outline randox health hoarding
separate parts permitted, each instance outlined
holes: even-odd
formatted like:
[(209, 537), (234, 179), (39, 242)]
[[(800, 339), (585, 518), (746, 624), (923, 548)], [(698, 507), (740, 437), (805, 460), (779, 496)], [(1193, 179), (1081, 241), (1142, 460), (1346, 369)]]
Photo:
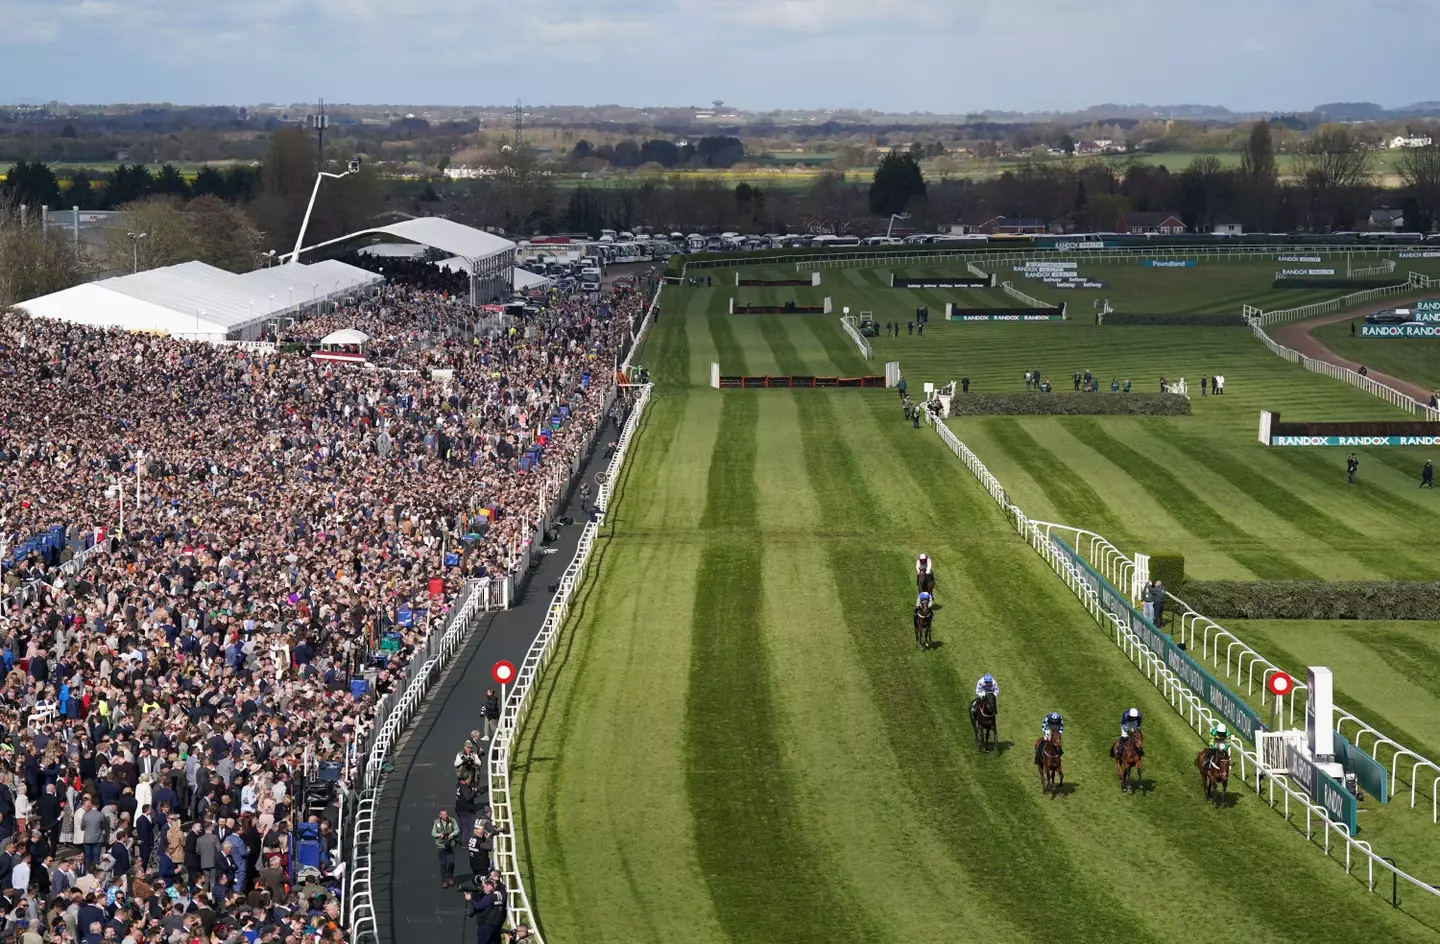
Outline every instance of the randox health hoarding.
[(1440, 446), (1440, 436), (1284, 436), (1276, 435), (1271, 437), (1270, 446), (1356, 447), (1411, 446)]
[(1064, 321), (1064, 315), (1057, 313), (1053, 314), (1027, 315), (1015, 314), (974, 314), (952, 313), (950, 317), (950, 321), (963, 322), (1035, 322)]
[(1253, 744), (1256, 732), (1269, 730), (1255, 711), (1234, 694), (1130, 604), (1126, 597), (1097, 572), (1059, 536), (1051, 539), (1057, 551), (1075, 566), (1082, 577), (1096, 594), (1102, 607), (1138, 636), (1145, 646), (1162, 659), (1167, 668), (1185, 685), (1205, 702), (1237, 733)]
[(1440, 338), (1440, 312), (1429, 312), (1437, 316), (1434, 323), (1387, 325), (1366, 324), (1361, 326), (1360, 336), (1367, 338)]
[(1356, 819), (1357, 803), (1355, 797), (1331, 777), (1319, 768), (1295, 745), (1287, 743), (1285, 750), (1286, 768), (1292, 777), (1323, 808), (1332, 821), (1344, 824), (1352, 836), (1356, 833), (1357, 825)]

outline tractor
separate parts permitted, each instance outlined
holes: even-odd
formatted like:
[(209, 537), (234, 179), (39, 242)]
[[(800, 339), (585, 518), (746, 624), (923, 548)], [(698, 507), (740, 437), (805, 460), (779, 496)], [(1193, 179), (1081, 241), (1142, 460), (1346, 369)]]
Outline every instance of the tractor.
[(867, 337), (876, 337), (879, 333), (879, 329), (878, 324), (874, 318), (873, 313), (869, 311), (861, 311), (859, 318), (859, 330), (862, 336)]

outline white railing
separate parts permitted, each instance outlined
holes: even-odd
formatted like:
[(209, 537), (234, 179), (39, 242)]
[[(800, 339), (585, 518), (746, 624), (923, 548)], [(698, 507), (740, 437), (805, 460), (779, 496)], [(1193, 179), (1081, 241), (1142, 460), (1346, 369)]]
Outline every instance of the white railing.
[(1396, 267), (1396, 262), (1392, 259), (1381, 260), (1375, 265), (1356, 268), (1353, 264), (1353, 260), (1347, 259), (1347, 277), (1359, 277), (1377, 275), (1387, 275), (1393, 273)]
[(638, 388), (639, 393), (606, 471), (606, 480), (600, 487), (595, 500), (596, 513), (585, 526), (575, 556), (565, 570), (540, 632), (527, 653), (509, 692), (493, 737), (490, 755), (490, 805), (496, 832), (494, 839), (494, 858), (509, 893), (509, 913), (512, 924), (529, 924), (535, 944), (543, 944), (525, 888), (515, 839), (510, 780), (511, 753), (516, 735), (523, 724), (536, 690), (535, 686), (553, 654), (570, 607), (571, 596), (579, 583), (608, 509), (613, 489), (634, 435), (640, 424), (652, 387), (648, 384)]
[(1411, 272), (1407, 281), (1384, 287), (1366, 290), (1298, 307), (1268, 312), (1259, 311), (1252, 306), (1243, 306), (1242, 312), (1261, 327), (1301, 320), (1354, 307), (1376, 299), (1392, 295), (1407, 293), (1416, 289), (1429, 287), (1430, 278)]
[(655, 294), (639, 327), (634, 334), (630, 348), (626, 356), (620, 365), (620, 371), (627, 375), (635, 353), (640, 347), (652, 323), (659, 304), (664, 285), (663, 280), (656, 288)]
[(981, 269), (974, 262), (969, 262), (966, 267), (968, 271), (973, 277), (991, 280), (991, 274)]
[[(926, 420), (1014, 521), (1023, 536), (1072, 591), (1098, 624), (1114, 631), (1116, 645), (1162, 693), (1169, 703), (1198, 733), (1204, 733), (1218, 720), (1205, 702), (1182, 682), (1128, 625), (1103, 606), (1095, 589), (1069, 558), (1057, 552), (1051, 533), (1059, 526), (1080, 534), (1090, 532), (1027, 519), (1017, 505), (1009, 502), (1005, 490), (973, 452), (939, 419), (926, 411)], [(1331, 854), (1332, 836), (1344, 841), (1344, 869), (1352, 874), (1355, 852), (1365, 856), (1367, 889), (1374, 892), (1376, 866), (1439, 898), (1440, 888), (1433, 887), (1390, 864), (1374, 853), (1369, 843), (1353, 838), (1344, 824), (1332, 821), (1323, 807), (1302, 791), (1291, 786), (1287, 777), (1273, 774), (1266, 776), (1260, 758), (1237, 741), (1233, 754), (1238, 755), (1241, 779), (1290, 822), (1292, 815), (1292, 803), (1305, 813), (1305, 839), (1312, 841), (1317, 822), (1324, 835), (1323, 851), (1328, 858)]]
[(859, 330), (858, 321), (853, 315), (845, 315), (840, 319), (844, 329), (859, 349), (862, 355), (867, 359), (873, 359), (874, 355), (872, 346)]
[(1042, 301), (1015, 288), (1011, 281), (1006, 281), (1000, 284), (1006, 294), (1018, 300), (1022, 301), (1035, 308), (1058, 308), (1049, 303)]
[(1370, 377), (1344, 367), (1308, 357), (1276, 342), (1267, 335), (1259, 323), (1251, 320), (1252, 333), (1273, 353), (1308, 370), (1348, 383), (1389, 403), (1407, 412), (1433, 422), (1440, 422), (1440, 411)]
[(377, 806), (386, 768), (396, 743), (423, 704), (432, 686), (462, 647), (477, 613), (482, 612), (489, 587), (474, 581), (468, 583), (443, 629), (438, 626), (414, 649), (407, 682), (401, 693), (391, 692), (378, 703), (374, 722), (378, 727), (373, 743), (355, 777), (355, 788), (360, 790), (353, 827), (351, 866), (347, 872), (349, 896), (344, 903), (346, 924), (352, 944), (379, 941), (375, 901), (374, 870), (372, 852)]

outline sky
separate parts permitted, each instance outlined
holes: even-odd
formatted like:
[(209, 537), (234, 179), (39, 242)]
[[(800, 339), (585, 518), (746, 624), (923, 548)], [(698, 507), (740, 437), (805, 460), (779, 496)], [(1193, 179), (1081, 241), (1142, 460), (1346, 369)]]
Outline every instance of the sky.
[(1430, 50), (1440, 41), (1440, 0), (771, 0), (137, 0), (0, 0), (0, 102), (237, 104), (326, 101), (373, 104), (496, 105), (522, 100), (527, 104), (707, 105), (714, 98), (746, 110), (844, 108), (960, 114), (982, 110), (1062, 111), (1104, 103), (1222, 105), (1237, 111), (1291, 111), (1333, 101), (1374, 101), (1391, 108), (1440, 97)]

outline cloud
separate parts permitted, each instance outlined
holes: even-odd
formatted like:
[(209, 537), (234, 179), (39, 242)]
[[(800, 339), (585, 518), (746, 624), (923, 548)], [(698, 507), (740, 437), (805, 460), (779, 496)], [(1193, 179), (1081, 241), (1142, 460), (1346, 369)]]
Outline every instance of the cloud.
[(1244, 0), (1209, 0), (1204, 5), (1127, 0), (554, 0), (539, 5), (506, 0), (200, 0), (0, 0), (0, 87), (26, 97), (75, 101), (148, 100), (246, 102), (312, 99), (449, 104), (504, 102), (686, 104), (722, 97), (746, 108), (842, 106), (958, 113), (982, 109), (1066, 109), (1104, 102), (1209, 103), (1244, 109), (1303, 109), (1322, 101), (1366, 98), (1398, 106), (1429, 85), (1423, 56), (1395, 56), (1376, 69), (1340, 68), (1364, 49), (1391, 48), (1397, 22), (1404, 25), (1406, 49), (1427, 48), (1440, 39), (1440, 0), (1311, 0), (1302, 6)]

